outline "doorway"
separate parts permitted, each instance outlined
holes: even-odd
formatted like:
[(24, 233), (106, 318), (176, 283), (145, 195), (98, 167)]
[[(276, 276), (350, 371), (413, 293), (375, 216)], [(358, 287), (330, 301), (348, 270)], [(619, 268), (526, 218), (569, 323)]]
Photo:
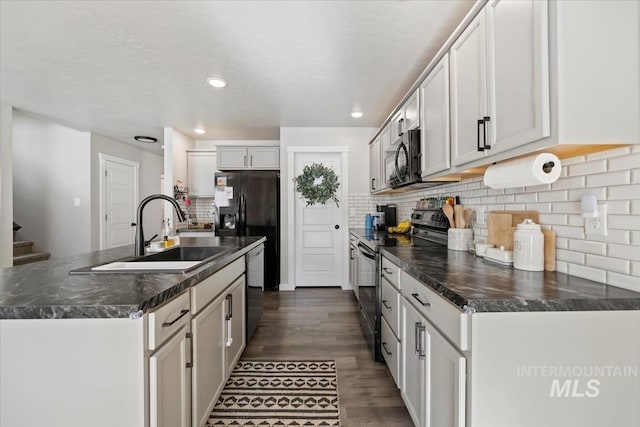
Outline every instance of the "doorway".
[(100, 165), (100, 249), (106, 249), (135, 243), (135, 230), (134, 226), (138, 201), (139, 163), (99, 153)]
[[(289, 183), (289, 223), (288, 236), (289, 258), (289, 277), (294, 287), (337, 287), (348, 289), (348, 268), (345, 263), (348, 244), (348, 213), (347, 208), (348, 188), (348, 147), (289, 147), (288, 151), (290, 176)], [(339, 200), (338, 205), (330, 199), (324, 204), (307, 205), (306, 201), (296, 190), (292, 179), (303, 173), (304, 167), (316, 163), (321, 164), (334, 170), (340, 183), (337, 194)]]

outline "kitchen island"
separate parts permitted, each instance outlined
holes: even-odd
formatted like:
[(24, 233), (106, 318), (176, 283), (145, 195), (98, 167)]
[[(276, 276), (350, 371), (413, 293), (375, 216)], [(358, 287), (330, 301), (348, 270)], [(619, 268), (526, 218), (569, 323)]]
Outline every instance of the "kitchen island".
[(0, 276), (0, 425), (7, 427), (35, 426), (44, 423), (51, 426), (180, 426), (203, 425), (223, 385), (245, 347), (245, 254), (264, 243), (265, 237), (217, 237), (213, 238), (182, 238), (182, 246), (221, 246), (227, 249), (218, 256), (193, 270), (183, 273), (103, 273), (69, 275), (70, 270), (116, 260), (133, 254), (133, 246), (118, 248), (2, 270)]
[(640, 424), (640, 309), (639, 293), (556, 272), (527, 272), (494, 264), (467, 252), (452, 251), (441, 245), (428, 243), (418, 247), (381, 247), (380, 270), (383, 356), (402, 393), (403, 399), (416, 425), (445, 425), (463, 427), (526, 426), (636, 426)]

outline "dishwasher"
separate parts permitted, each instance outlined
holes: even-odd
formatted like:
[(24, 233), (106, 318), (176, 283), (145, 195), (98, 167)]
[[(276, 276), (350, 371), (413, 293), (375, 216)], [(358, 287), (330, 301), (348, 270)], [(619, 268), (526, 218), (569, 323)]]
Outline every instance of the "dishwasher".
[(255, 331), (260, 320), (263, 314), (263, 299), (265, 270), (264, 257), (264, 245), (260, 245), (247, 253), (246, 258), (247, 285), (246, 290), (246, 341), (248, 342)]

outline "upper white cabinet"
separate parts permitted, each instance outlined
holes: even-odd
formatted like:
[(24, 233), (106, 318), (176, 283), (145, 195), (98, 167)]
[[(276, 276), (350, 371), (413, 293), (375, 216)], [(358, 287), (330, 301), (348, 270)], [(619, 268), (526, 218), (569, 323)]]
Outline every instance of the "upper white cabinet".
[(279, 147), (248, 147), (226, 146), (217, 146), (217, 166), (219, 170), (256, 169), (264, 169), (268, 170), (279, 169)]
[(369, 146), (369, 160), (370, 182), (370, 192), (374, 192), (378, 191), (382, 188), (381, 181), (381, 140), (379, 135), (374, 140)]
[(413, 129), (420, 127), (420, 117), (419, 90), (416, 90), (407, 100), (404, 104), (401, 110), (403, 114), (403, 128), (402, 132), (405, 133)]
[(449, 58), (446, 54), (426, 77), (420, 87), (421, 135), (421, 169), (423, 178), (450, 168), (449, 96)]
[(187, 186), (189, 190), (189, 196), (196, 197), (213, 197), (215, 184), (214, 180), (217, 169), (217, 158), (215, 150), (197, 150), (193, 151), (187, 151), (187, 169), (188, 179)]
[(451, 135), (452, 161), (454, 165), (460, 165), (546, 137), (550, 135), (549, 114), (548, 19), (547, 2), (537, 0), (519, 1), (491, 0), (481, 11), (450, 48), (451, 71)]

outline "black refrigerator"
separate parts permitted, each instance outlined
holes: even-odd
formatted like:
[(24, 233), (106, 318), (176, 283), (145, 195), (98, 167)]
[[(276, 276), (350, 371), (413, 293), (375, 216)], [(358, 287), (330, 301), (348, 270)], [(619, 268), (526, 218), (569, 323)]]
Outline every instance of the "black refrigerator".
[(276, 171), (233, 171), (215, 173), (217, 214), (215, 224), (215, 234), (219, 236), (266, 236), (264, 261), (265, 267), (264, 285), (266, 290), (278, 290), (280, 279), (279, 275), (280, 269), (280, 173)]

